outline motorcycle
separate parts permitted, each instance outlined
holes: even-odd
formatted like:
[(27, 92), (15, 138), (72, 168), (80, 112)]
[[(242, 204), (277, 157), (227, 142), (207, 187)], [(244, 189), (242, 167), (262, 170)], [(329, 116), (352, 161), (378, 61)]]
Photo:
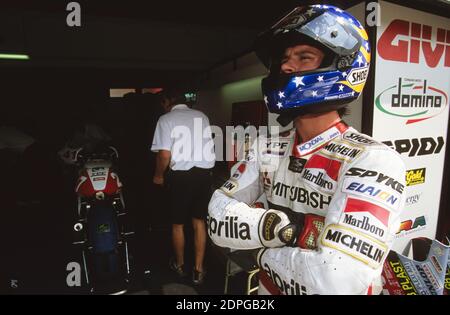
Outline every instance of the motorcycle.
[(130, 282), (132, 271), (129, 250), (129, 239), (135, 233), (130, 230), (122, 190), (123, 186), (114, 166), (118, 158), (118, 151), (113, 146), (105, 146), (91, 150), (80, 148), (71, 153), (78, 167), (77, 182), (75, 187), (77, 206), (76, 222), (73, 226), (74, 238), (73, 244), (81, 249), (82, 270), (84, 275), (84, 282), (88, 287), (91, 293), (125, 293)]

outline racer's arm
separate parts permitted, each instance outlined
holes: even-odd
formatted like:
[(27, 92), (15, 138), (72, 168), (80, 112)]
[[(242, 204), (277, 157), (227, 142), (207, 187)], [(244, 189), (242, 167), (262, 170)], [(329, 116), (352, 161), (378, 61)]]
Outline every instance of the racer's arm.
[[(366, 294), (368, 288), (375, 277), (381, 273), (384, 260), (390, 249), (399, 226), (399, 216), (403, 207), (405, 180), (405, 167), (400, 157), (395, 152), (382, 148), (368, 151), (358, 160), (347, 166), (341, 172), (336, 192), (330, 204), (325, 221), (325, 227), (317, 242), (318, 246), (317, 250), (311, 250), (288, 247), (262, 249), (258, 256), (258, 261), (261, 267), (273, 279), (275, 274), (279, 279), (275, 283), (298, 284), (306, 289), (308, 294)], [(283, 293), (288, 294), (285, 288), (279, 288)]]
[(209, 212), (207, 220), (208, 228), (208, 233), (213, 242), (218, 246), (239, 249), (253, 249), (268, 246), (272, 247), (283, 246), (285, 243), (279, 239), (279, 235), (283, 232), (282, 228), (288, 226), (290, 222), (286, 215), (279, 211), (261, 209), (250, 207), (263, 193), (263, 189), (262, 180), (260, 176), (260, 157), (258, 147), (264, 147), (266, 141), (259, 137), (260, 141), (256, 141), (252, 147), (246, 160), (240, 162), (234, 166), (234, 172), (230, 179), (223, 184), (222, 187), (214, 192), (209, 204), (208, 210)]

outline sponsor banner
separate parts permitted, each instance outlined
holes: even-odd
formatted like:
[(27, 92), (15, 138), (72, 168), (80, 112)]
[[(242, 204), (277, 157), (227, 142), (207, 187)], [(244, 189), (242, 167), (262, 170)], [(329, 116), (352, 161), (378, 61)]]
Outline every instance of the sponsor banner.
[(266, 150), (262, 153), (265, 155), (271, 155), (276, 156), (283, 157), (286, 155), (287, 149), (289, 145), (289, 141), (271, 141), (266, 143)]
[[(380, 0), (380, 25), (377, 29), (376, 64), (374, 95), (374, 111), (372, 136), (398, 152), (405, 163), (407, 169), (405, 190), (407, 198), (404, 209), (401, 214), (402, 228), (401, 237), (394, 242), (393, 249), (402, 253), (411, 237), (420, 237), (435, 238), (440, 204), (449, 117), (450, 76), (448, 75), (450, 67), (450, 19)], [(430, 190), (433, 194), (419, 194)], [(422, 225), (425, 218), (426, 224)]]
[(313, 155), (307, 162), (304, 170), (302, 174), (302, 178), (306, 180), (311, 186), (320, 191), (324, 191), (328, 193), (334, 192), (336, 186), (338, 174), (342, 163), (336, 160), (329, 159), (325, 157), (318, 155)]
[(265, 272), (260, 273), (260, 279), (266, 288), (275, 285), (275, 287), (272, 294), (280, 293), (284, 295), (308, 295), (309, 292), (305, 286), (300, 284), (294, 279), (284, 279), (282, 274), (278, 274), (275, 269), (270, 267), (268, 263), (264, 263), (262, 268)]
[(346, 132), (343, 138), (355, 144), (360, 144), (368, 145), (377, 144), (377, 141), (374, 140), (367, 136), (360, 134), (349, 132), (347, 134)]
[(342, 188), (342, 192), (361, 197), (366, 200), (371, 200), (395, 210), (399, 208), (401, 195), (397, 192), (392, 190), (381, 184), (376, 183), (352, 178), (345, 178)]
[[(445, 277), (444, 284), (444, 295), (450, 295), (450, 249), (448, 255), (448, 260), (447, 264)], [(450, 244), (450, 243), (447, 238), (447, 242), (446, 243), (448, 247)]]
[(241, 163), (233, 174), (232, 177), (232, 179), (237, 180), (242, 176), (246, 169), (247, 165), (245, 161), (243, 162), (241, 162)]
[(355, 158), (359, 156), (364, 150), (364, 148), (359, 146), (353, 146), (348, 143), (339, 142), (335, 141), (328, 144), (319, 153), (323, 155), (332, 159), (338, 159), (336, 160), (351, 162)]
[(353, 229), (338, 225), (328, 225), (322, 235), (321, 243), (325, 246), (333, 248), (350, 256), (366, 264), (375, 269), (381, 266), (388, 252), (387, 245)]
[(339, 127), (334, 126), (336, 127), (331, 128), (325, 132), (310, 140), (304, 143), (299, 145), (296, 147), (298, 152), (301, 156), (310, 153), (319, 148), (327, 142), (339, 136), (341, 133), (338, 128)]
[(210, 237), (214, 236), (232, 239), (245, 240), (251, 240), (250, 227), (247, 223), (243, 222), (239, 222), (239, 218), (236, 216), (226, 216), (223, 221), (217, 220), (215, 218), (208, 216), (207, 219), (207, 223), (208, 233)]
[(411, 259), (406, 256), (390, 251), (388, 257), (384, 263), (382, 275), (383, 283), (383, 293), (386, 295), (442, 295), (444, 292), (446, 267), (449, 261), (450, 247), (435, 240), (434, 239), (428, 247), (426, 260), (415, 258)]
[(405, 201), (405, 205), (407, 206), (411, 206), (419, 202), (421, 197), (422, 193), (417, 193), (419, 194), (416, 194), (406, 197)]
[(401, 222), (400, 227), (396, 235), (397, 238), (404, 238), (410, 235), (423, 230), (426, 228), (427, 224), (427, 220), (426, 216), (423, 215), (412, 219), (408, 219), (404, 221)]
[(446, 112), (448, 104), (448, 96), (442, 87), (439, 88), (431, 83), (426, 79), (422, 80), (413, 78), (399, 78), (397, 84), (390, 87), (375, 96), (375, 104), (377, 109), (387, 115), (404, 118), (405, 124), (411, 124), (420, 122), (437, 116)]
[[(308, 206), (314, 209), (318, 209), (322, 210), (326, 209), (329, 205), (331, 201), (332, 196), (319, 193), (314, 191), (312, 192), (302, 187), (294, 186), (287, 185), (281, 182), (275, 182), (272, 188), (272, 198), (276, 199), (276, 197), (283, 199), (284, 201), (289, 200), (295, 202)], [(282, 203), (286, 205), (286, 202)]]
[(307, 160), (302, 158), (298, 158), (294, 156), (290, 156), (290, 160), (288, 168), (291, 171), (295, 173), (301, 173), (307, 161)]
[(411, 186), (420, 184), (424, 184), (425, 182), (426, 168), (419, 168), (421, 169), (407, 170), (406, 175), (406, 182), (407, 186)]
[(389, 217), (389, 211), (371, 203), (361, 200), (350, 198), (348, 198), (344, 211), (339, 222), (340, 224), (360, 231), (380, 240), (385, 240), (386, 236)]
[(348, 170), (345, 175), (348, 176), (356, 176), (362, 178), (368, 179), (372, 179), (378, 183), (382, 183), (386, 186), (396, 191), (401, 194), (402, 194), (405, 186), (398, 181), (382, 173), (376, 171), (353, 167)]
[[(395, 150), (404, 157), (421, 157), (431, 155), (438, 155), (445, 150), (443, 150), (445, 142), (443, 135), (438, 137), (431, 137), (415, 138), (399, 139), (391, 141), (383, 141), (383, 143)], [(408, 163), (408, 160), (404, 161)]]
[(378, 206), (374, 204), (363, 200), (352, 198), (347, 198), (346, 206), (343, 213), (360, 214), (365, 214), (365, 215), (369, 214), (375, 218), (380, 222), (387, 228), (389, 221), (390, 212), (386, 209)]
[(341, 162), (323, 157), (319, 155), (313, 155), (307, 162), (305, 168), (308, 169), (321, 169), (325, 171), (328, 177), (334, 181), (337, 181), (338, 176), (340, 168), (342, 164)]
[(237, 181), (233, 180), (229, 179), (231, 180), (228, 180), (222, 185), (221, 190), (226, 193), (224, 194), (231, 195), (238, 189), (239, 185)]

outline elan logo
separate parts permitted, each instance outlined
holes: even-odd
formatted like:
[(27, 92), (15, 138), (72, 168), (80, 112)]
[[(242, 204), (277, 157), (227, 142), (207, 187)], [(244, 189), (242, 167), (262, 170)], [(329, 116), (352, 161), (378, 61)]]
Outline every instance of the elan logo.
[(398, 78), (398, 84), (386, 89), (376, 96), (375, 102), (377, 109), (384, 113), (389, 115), (406, 119), (406, 124), (410, 124), (429, 119), (445, 112), (448, 104), (448, 96), (444, 91), (430, 84), (428, 80)]

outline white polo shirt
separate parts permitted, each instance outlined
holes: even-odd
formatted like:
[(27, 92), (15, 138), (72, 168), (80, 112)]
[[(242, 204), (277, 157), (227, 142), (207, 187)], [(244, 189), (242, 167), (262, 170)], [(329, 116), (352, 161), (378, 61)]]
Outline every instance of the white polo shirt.
[(173, 170), (188, 170), (194, 167), (209, 169), (214, 167), (215, 161), (214, 144), (208, 117), (200, 111), (191, 109), (186, 104), (179, 104), (172, 107), (171, 111), (165, 114), (159, 118), (156, 128), (151, 149), (154, 153), (160, 150), (166, 150), (171, 152), (171, 157), (170, 168)]

